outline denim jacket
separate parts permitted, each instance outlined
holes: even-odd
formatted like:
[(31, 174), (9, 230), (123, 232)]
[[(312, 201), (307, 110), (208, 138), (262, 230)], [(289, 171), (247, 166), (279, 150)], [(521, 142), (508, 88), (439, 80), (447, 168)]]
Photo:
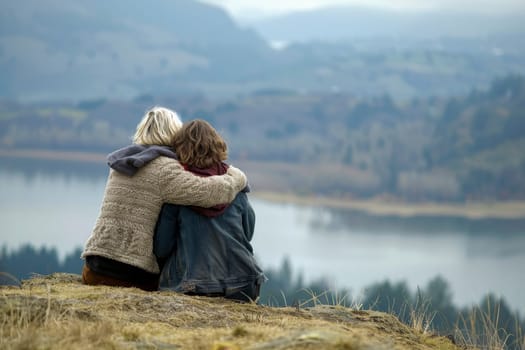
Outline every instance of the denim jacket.
[(262, 283), (265, 279), (263, 272), (256, 262), (250, 242), (253, 236), (255, 223), (255, 214), (248, 200), (247, 194), (242, 191), (220, 216), (211, 217), (202, 215), (190, 207), (164, 204), (157, 223), (154, 241), (154, 252), (158, 259), (163, 262), (159, 285), (161, 290), (172, 290), (185, 293), (208, 294), (221, 294), (226, 296), (235, 292), (254, 282)]

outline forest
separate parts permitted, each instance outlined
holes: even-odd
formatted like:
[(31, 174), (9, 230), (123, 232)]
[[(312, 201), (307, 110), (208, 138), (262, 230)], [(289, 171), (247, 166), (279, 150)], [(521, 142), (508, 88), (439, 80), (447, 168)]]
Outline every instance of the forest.
[[(470, 339), (475, 344), (487, 344), (492, 336), (489, 332), (497, 332), (501, 339), (506, 339), (507, 349), (520, 349), (523, 344), (523, 331), (525, 327), (525, 321), (517, 311), (511, 310), (503, 297), (498, 297), (490, 293), (486, 294), (477, 305), (457, 306), (452, 301), (452, 292), (446, 280), (439, 276), (434, 277), (427, 285), (414, 291), (410, 290), (405, 281), (396, 282), (385, 280), (367, 286), (361, 296), (353, 295), (347, 290), (332, 290), (328, 281), (321, 279), (306, 283), (302, 274), (294, 273), (291, 261), (286, 257), (277, 269), (264, 269), (268, 280), (262, 287), (259, 304), (277, 307), (290, 306), (298, 308), (309, 307), (321, 304), (330, 305), (338, 305), (367, 310), (375, 310), (394, 314), (403, 322), (409, 325), (419, 322), (423, 328), (452, 338), (476, 335), (479, 339)], [(80, 259), (81, 249), (77, 248), (60, 261), (56, 249), (43, 247), (39, 248), (26, 244), (15, 250), (10, 250), (4, 245), (0, 251), (0, 285), (18, 285), (21, 280), (29, 278), (34, 274), (47, 274), (58, 272), (80, 273), (84, 262)]]
[(469, 94), (453, 97), (419, 97), (406, 101), (394, 100), (388, 96), (362, 97), (342, 93), (320, 94), (303, 94), (285, 90), (262, 90), (232, 99), (211, 99), (201, 95), (156, 97), (151, 95), (141, 95), (129, 101), (104, 99), (86, 100), (78, 102), (45, 102), (22, 103), (8, 99), (0, 99), (0, 150), (8, 153), (13, 150), (49, 150), (106, 153), (129, 143), (136, 124), (146, 109), (154, 105), (164, 105), (175, 109), (184, 120), (199, 118), (209, 120), (228, 141), (230, 161), (247, 169), (257, 190), (348, 198), (386, 197), (414, 202), (423, 201), (463, 202), (470, 200), (521, 200), (525, 199), (525, 137), (525, 76), (510, 75), (495, 80), (487, 90), (472, 90)]

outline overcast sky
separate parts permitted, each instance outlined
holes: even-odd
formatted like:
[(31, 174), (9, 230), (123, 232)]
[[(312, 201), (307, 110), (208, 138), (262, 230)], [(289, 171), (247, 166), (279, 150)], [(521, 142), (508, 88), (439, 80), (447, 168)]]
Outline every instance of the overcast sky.
[(398, 10), (405, 11), (418, 11), (447, 10), (452, 9), (470, 12), (497, 13), (510, 13), (518, 11), (525, 11), (525, 0), (394, 0), (396, 1), (388, 0), (200, 0), (202, 1), (215, 4), (224, 8), (233, 16), (241, 20), (254, 19), (266, 16), (285, 13), (296, 10), (303, 10), (332, 5), (356, 5)]

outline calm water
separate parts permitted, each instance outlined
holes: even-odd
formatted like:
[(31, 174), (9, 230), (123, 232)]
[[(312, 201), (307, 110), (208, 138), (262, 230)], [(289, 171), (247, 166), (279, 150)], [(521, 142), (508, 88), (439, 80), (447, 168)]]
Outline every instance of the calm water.
[[(525, 220), (505, 221), (490, 220), (476, 221), (448, 218), (439, 220), (431, 218), (406, 219), (373, 217), (353, 212), (333, 211), (320, 208), (279, 204), (258, 200), (252, 195), (252, 203), (258, 216), (253, 246), (263, 267), (279, 267), (286, 256), (290, 258), (293, 267), (308, 280), (324, 277), (330, 280), (334, 287), (347, 287), (355, 295), (372, 283), (388, 279), (394, 282), (406, 280), (412, 290), (426, 285), (429, 280), (439, 274), (450, 283), (456, 305), (478, 303), (483, 295), (490, 291), (505, 297), (511, 307), (525, 314), (525, 273)], [(62, 256), (83, 244), (89, 235), (96, 218), (104, 190), (106, 171), (103, 166), (93, 170), (93, 165), (83, 165), (35, 163), (28, 167), (8, 162), (0, 167), (0, 243), (12, 248), (28, 242), (36, 246), (56, 247)]]

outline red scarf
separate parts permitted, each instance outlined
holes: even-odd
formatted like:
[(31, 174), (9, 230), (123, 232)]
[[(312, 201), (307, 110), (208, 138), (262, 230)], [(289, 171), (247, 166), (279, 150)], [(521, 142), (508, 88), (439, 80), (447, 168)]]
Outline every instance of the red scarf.
[[(225, 163), (221, 162), (214, 165), (208, 168), (204, 169), (186, 165), (184, 163), (183, 165), (186, 170), (191, 172), (198, 176), (204, 177), (216, 175), (223, 175), (226, 173), (229, 166)], [(202, 215), (209, 217), (215, 217), (221, 215), (225, 211), (229, 204), (227, 203), (225, 204), (220, 204), (210, 208), (207, 208), (195, 206), (191, 206), (192, 209)]]

